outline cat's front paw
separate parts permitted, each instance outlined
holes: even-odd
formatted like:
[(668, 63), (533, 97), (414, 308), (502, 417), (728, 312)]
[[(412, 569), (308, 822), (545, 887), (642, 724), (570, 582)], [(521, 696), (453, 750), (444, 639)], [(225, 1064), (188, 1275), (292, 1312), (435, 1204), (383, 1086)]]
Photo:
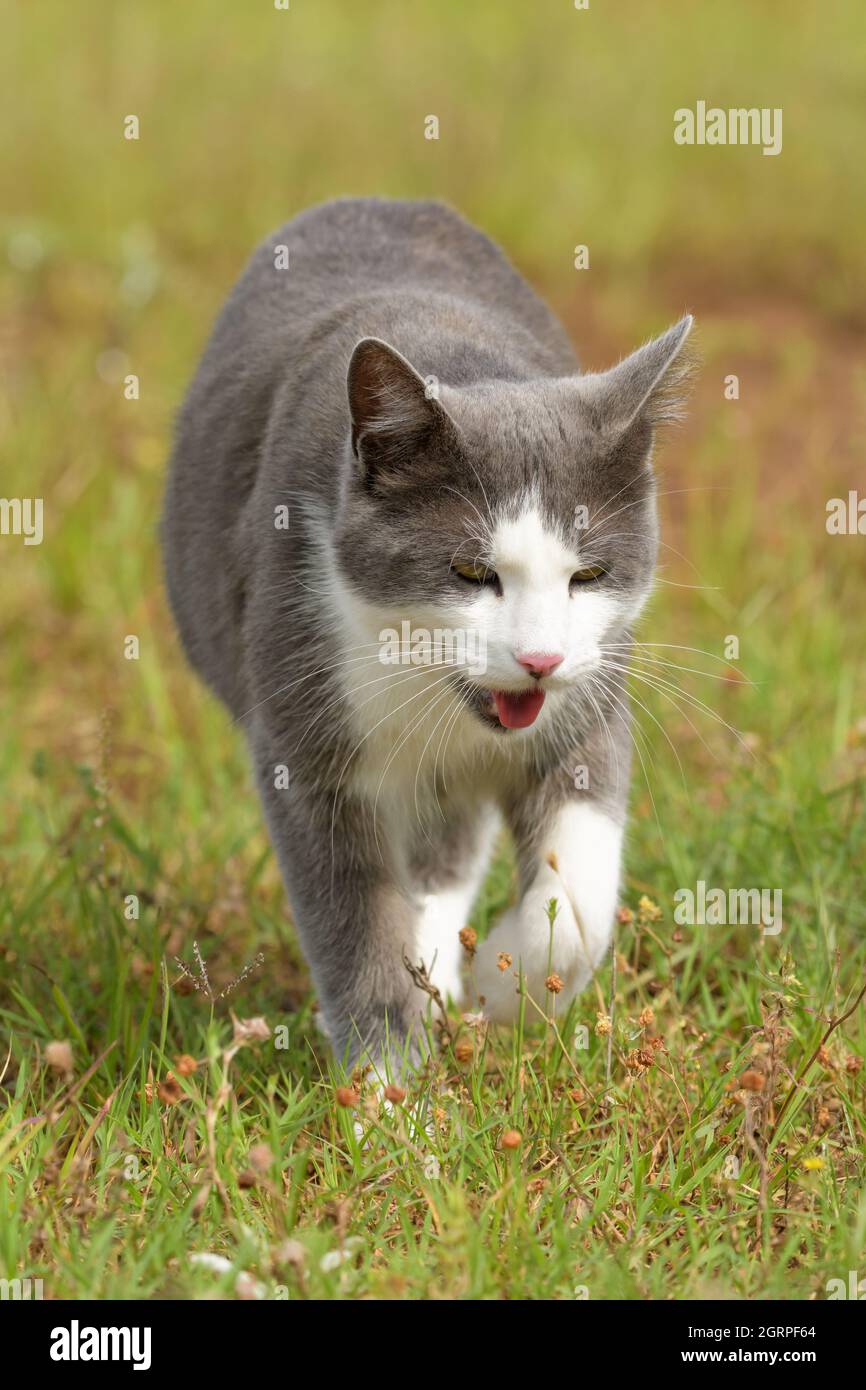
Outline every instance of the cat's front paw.
[(516, 914), (513, 910), (504, 916), (501, 922), (478, 947), (471, 967), (476, 995), (485, 1015), (496, 1023), (509, 1024), (518, 1020), (520, 1004), (519, 981), (519, 953), (517, 949)]
[(505, 914), (499, 924), (478, 948), (474, 964), (475, 987), (484, 1012), (495, 1023), (513, 1023), (519, 1015), (521, 986), (533, 1003), (527, 1003), (527, 1018), (531, 1020), (547, 1007), (546, 980), (556, 974), (561, 982), (558, 998), (560, 1007), (567, 1005), (586, 985), (591, 977), (595, 963), (588, 953), (583, 933), (569, 904), (558, 901), (552, 935), (547, 910), (550, 898), (537, 891), (528, 895), (522, 903)]

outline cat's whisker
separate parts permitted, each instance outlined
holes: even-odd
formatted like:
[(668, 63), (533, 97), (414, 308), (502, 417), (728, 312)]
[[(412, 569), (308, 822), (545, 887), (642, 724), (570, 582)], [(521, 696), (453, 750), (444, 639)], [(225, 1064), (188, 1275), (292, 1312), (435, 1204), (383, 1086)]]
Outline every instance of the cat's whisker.
[(605, 641), (603, 645), (606, 650), (645, 650), (654, 651), (662, 649), (685, 651), (706, 657), (710, 660), (722, 664), (730, 671), (735, 672), (739, 680), (740, 674), (738, 668), (729, 661), (715, 653), (684, 644), (649, 642), (634, 640), (617, 643)]
[[(648, 680), (651, 678), (662, 683), (701, 710), (722, 724), (740, 741), (743, 747), (747, 749), (738, 731), (730, 725), (714, 710), (675, 682), (669, 680), (662, 673), (668, 670), (679, 670), (725, 683), (730, 683), (729, 678), (695, 668), (687, 667), (661, 659), (656, 659), (633, 653), (614, 653), (625, 664), (619, 668)], [(753, 686), (753, 682), (741, 677), (744, 683)], [(602, 652), (610, 652), (613, 648), (607, 647)]]
[(482, 527), (482, 536), (490, 536), (490, 526), (478, 510), (477, 506), (458, 489), (451, 485), (446, 485), (445, 490), (453, 493), (473, 509)]
[[(584, 538), (588, 538), (601, 525), (612, 520), (617, 516), (635, 506), (646, 504), (647, 498), (641, 497), (620, 507), (612, 514), (598, 518), (594, 524), (582, 533)], [(708, 485), (691, 488), (685, 488), (673, 489), (655, 493), (654, 495), (655, 501), (663, 497), (707, 491), (731, 491), (731, 488)]]
[(595, 715), (600, 728), (607, 740), (608, 745), (613, 755), (616, 767), (617, 786), (621, 786), (621, 772), (618, 751), (608, 722), (605, 718), (592, 687), (592, 683), (588, 683), (585, 692), (591, 707)]
[[(460, 713), (465, 703), (468, 703), (468, 697), (464, 698), (462, 692), (458, 692), (460, 700), (454, 714), (446, 726), (444, 733), (444, 744), (442, 748), (442, 772), (443, 790), (447, 791), (446, 760), (448, 743)], [(434, 761), (434, 782), (436, 775), (436, 764)]]
[[(687, 712), (683, 710), (673, 695), (656, 684), (654, 680), (632, 669), (629, 674), (637, 680), (641, 680), (646, 685), (668, 701), (689, 726), (704, 749), (714, 761), (719, 761), (718, 756), (709, 746), (700, 731), (689, 716)], [(675, 689), (681, 698), (685, 699), (685, 693), (672, 685), (671, 689)], [(632, 690), (632, 698), (636, 698)]]
[[(621, 711), (626, 731), (631, 739), (641, 765), (643, 775), (661, 841), (665, 846), (665, 838), (658, 812), (650, 780), (641, 750), (636, 739), (632, 722), (640, 732), (645, 741), (647, 739), (636, 717), (632, 719), (628, 709), (612, 691), (608, 689), (607, 693)], [(652, 766), (654, 763), (651, 754), (648, 749), (648, 755)]]
[[(467, 457), (467, 461), (477, 480), (484, 499), (488, 514), (489, 528), (493, 529), (495, 524), (492, 510), (487, 493), (480, 475), (471, 458)], [(486, 524), (482, 521), (482, 525), (484, 529), (483, 533), (489, 535)]]
[(449, 562), (449, 567), (453, 567), (454, 562), (464, 545), (471, 544), (477, 545), (480, 544), (479, 538), (470, 533), (459, 541), (457, 546), (451, 555)]
[[(687, 723), (706, 752), (714, 761), (718, 761), (718, 756), (709, 746), (699, 730), (691, 719), (686, 711), (682, 709), (673, 696), (650, 680), (632, 669), (626, 672), (626, 676), (632, 676), (638, 680), (642, 679), (646, 685), (667, 700), (677, 712)], [(671, 687), (678, 690), (681, 697), (685, 698), (684, 693), (675, 687)], [(632, 690), (630, 697), (636, 699)]]
[[(639, 482), (645, 475), (645, 466), (642, 464), (639, 470), (619, 489), (605, 502), (604, 507), (608, 507), (631, 486)], [(585, 534), (588, 536), (599, 525), (608, 520), (612, 520), (614, 515), (619, 513), (608, 514), (604, 509), (592, 527), (588, 528)]]
[(626, 672), (662, 693), (673, 691), (682, 699), (686, 701), (695, 709), (713, 719), (731, 733), (744, 750), (756, 761), (755, 755), (743, 738), (740, 732), (731, 725), (709, 706), (687, 691), (659, 675), (650, 675), (631, 666), (627, 667), (610, 663), (610, 668)]
[(658, 542), (659, 546), (669, 551), (682, 561), (686, 566), (690, 568), (700, 577), (700, 572), (695, 564), (686, 556), (674, 547), (668, 542), (660, 538)]
[(647, 706), (631, 690), (630, 699), (642, 709), (659, 729), (672, 751), (676, 760), (684, 790), (690, 796), (689, 790), (682, 762), (676, 747), (662, 724)]
[[(446, 704), (429, 733), (419, 754), (413, 784), (413, 802), (416, 820), (420, 831), (430, 848), (435, 851), (436, 847), (428, 831), (426, 822), (430, 816), (422, 816), (419, 800), (419, 780), (426, 751), (444, 719), (448, 717), (453, 710), (457, 694), (456, 689), (447, 689), (438, 696), (435, 703), (438, 704), (442, 698), (446, 698)], [(445, 819), (434, 778), (430, 778), (429, 788), (441, 821)]]
[(665, 579), (656, 572), (653, 578), (653, 584), (663, 584), (670, 587), (678, 587), (678, 588), (704, 592), (717, 592), (721, 590), (721, 586), (715, 585), (703, 585), (689, 584), (677, 581), (673, 581)]
[(389, 769), (402, 748), (440, 701), (448, 695), (448, 688), (435, 693), (435, 687), (441, 684), (441, 680), (434, 683), (429, 700), (413, 718), (409, 721), (400, 738), (392, 749), (386, 761), (379, 780), (374, 798), (372, 817), (374, 839), (380, 859), (384, 862), (378, 837), (377, 822), (377, 811), (380, 794)]
[[(676, 670), (693, 674), (725, 684), (732, 684), (730, 677), (714, 672), (708, 672), (695, 667), (682, 665), (671, 661), (667, 659), (650, 656), (640, 653), (632, 653), (628, 660), (644, 665), (648, 664), (653, 667), (657, 666), (665, 669)], [(742, 677), (742, 682), (755, 688), (754, 683), (746, 677)], [(615, 649), (605, 644), (602, 651)]]
[[(334, 849), (334, 831), (337, 805), (340, 791), (348, 767), (363, 745), (387, 719), (392, 718), (414, 700), (426, 692), (420, 691), (410, 696), (401, 704), (394, 709), (390, 710), (366, 731), (350, 752), (342, 767), (334, 794), (331, 824), (331, 852), (333, 861)], [(412, 673), (419, 674), (427, 668), (419, 668), (419, 672)], [(444, 681), (448, 676), (440, 678)]]
[(464, 689), (457, 687), (450, 692), (450, 700), (429, 736), (419, 759), (414, 782), (413, 794), (417, 819), (428, 842), (435, 848), (426, 832), (418, 803), (419, 776), (422, 770), (422, 761), (428, 747), (440, 726), (444, 724), (434, 758), (430, 781), (433, 797), (440, 821), (444, 824), (448, 820), (439, 798), (438, 765), (440, 751), (443, 757), (442, 770), (442, 790), (447, 793), (447, 783), (445, 759), (449, 740), (453, 731), (463, 712), (469, 707), (469, 697)]
[[(357, 705), (353, 704), (344, 717), (338, 724), (333, 732), (335, 736), (350, 722), (355, 714), (390, 689), (406, 683), (411, 679), (427, 673), (438, 665), (447, 666), (449, 670), (460, 669), (457, 663), (430, 663), (407, 672), (402, 670), (398, 673), (394, 671), (388, 671), (382, 676), (363, 683), (356, 688), (355, 693), (368, 688), (373, 685), (382, 686)], [(341, 692), (317, 713), (292, 751), (296, 753), (320, 719), (335, 705), (344, 703), (345, 696)]]
[[(232, 723), (238, 723), (265, 704), (301, 684), (327, 672), (365, 662), (371, 664), (380, 663), (381, 641), (375, 641), (346, 648), (347, 652), (356, 651), (362, 648), (372, 648), (373, 651), (363, 656), (348, 658), (344, 655), (335, 661), (316, 668), (294, 681), (282, 686), (235, 718)], [(412, 652), (411, 644), (399, 642), (398, 645), (401, 652)]]
[(632, 730), (633, 725), (642, 739), (644, 749), (651, 766), (655, 771), (655, 762), (652, 751), (652, 745), (638, 718), (633, 714), (624, 698), (624, 692), (615, 692), (608, 685), (604, 689), (605, 695), (614, 703), (627, 729)]

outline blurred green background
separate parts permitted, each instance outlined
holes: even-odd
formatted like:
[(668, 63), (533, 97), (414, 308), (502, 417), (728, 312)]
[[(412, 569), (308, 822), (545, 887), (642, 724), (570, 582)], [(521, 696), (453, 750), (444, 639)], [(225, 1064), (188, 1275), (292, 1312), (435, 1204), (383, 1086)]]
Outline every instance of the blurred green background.
[[(713, 1115), (730, 1060), (761, 1024), (762, 990), (792, 950), (802, 992), (796, 1048), (811, 1051), (820, 1018), (863, 978), (866, 537), (827, 535), (826, 500), (865, 485), (866, 35), (860, 0), (619, 1), (576, 11), (570, 0), (374, 3), (293, 0), (287, 12), (267, 0), (99, 0), (5, 4), (0, 20), (0, 496), (45, 498), (44, 544), (0, 536), (0, 936), (1, 1012), (14, 1040), (23, 1127), (40, 1101), (39, 1049), (52, 1038), (72, 1038), (81, 1066), (115, 1038), (120, 1047), (94, 1083), (94, 1111), (117, 1079), (150, 1065), (149, 1044), (201, 1051), (202, 1002), (171, 990), (160, 1022), (159, 964), (201, 942), (218, 988), (262, 949), (269, 965), (246, 983), (243, 1010), (292, 1020), (294, 1051), (266, 1063), (315, 1086), (317, 1035), (309, 1020), (307, 974), (286, 930), (283, 894), (236, 734), (184, 665), (166, 610), (155, 534), (173, 418), (217, 310), (255, 243), (297, 210), (338, 194), (443, 197), (496, 238), (563, 318), (586, 367), (604, 367), (691, 309), (703, 362), (687, 423), (659, 444), (664, 553), (642, 637), (687, 648), (711, 678), (731, 636), (739, 640), (738, 666), (723, 681), (678, 672), (671, 697), (636, 686), (646, 770), (636, 763), (625, 897), (651, 892), (666, 914), (661, 939), (622, 935), (621, 1004), (635, 1013), (652, 997), (695, 1116)], [(754, 1293), (815, 1292), (821, 1270), (857, 1268), (840, 1210), (866, 1212), (853, 1179), (865, 1121), (852, 1107), (812, 1133), (810, 1111), (796, 1142), (835, 1145), (821, 1205), (801, 1172), (790, 1202), (811, 1213), (763, 1275), (748, 1272), (730, 1235), (748, 1206), (740, 1190), (721, 1203), (700, 1177), (720, 1225), (694, 1238), (692, 1252), (720, 1253)], [(623, 1227), (649, 1244), (624, 1271), (601, 1240), (615, 1200), (594, 1173), (609, 1168), (591, 1136), (574, 1161), (600, 1210), (593, 1240), (599, 1289), (683, 1294), (682, 1275), (651, 1259), (655, 1228), (630, 1208), (632, 1142), (655, 1157), (660, 1125), (651, 1106), (647, 1131), (619, 1130)], [(783, 887), (785, 934), (759, 940), (752, 929), (671, 934), (671, 893), (695, 882)], [(673, 111), (696, 104), (783, 109), (783, 153), (772, 159), (755, 147), (679, 147), (673, 141)], [(8, 1271), (30, 1269), (43, 1240), (39, 1153), (28, 1171), (11, 1164), (27, 1222), (4, 1222)], [(58, 1248), (40, 1257), (48, 1270), (67, 1259), (68, 1288), (139, 1288), (117, 1248), (108, 1264)], [(563, 1197), (557, 1192), (543, 1240), (532, 1216), (515, 1251), (558, 1249)], [(478, 913), (481, 929), (511, 891), (504, 861)], [(552, 1132), (543, 1107), (514, 1103), (512, 1122)], [(455, 1266), (486, 1232), (470, 1203)], [(684, 1136), (682, 1194), (706, 1170)], [(126, 892), (141, 894), (142, 921), (126, 923), (119, 906)], [(161, 1252), (154, 1247), (141, 1288), (161, 1288)], [(846, 1046), (866, 1051), (861, 1014), (846, 1024)], [(594, 1087), (605, 1087), (604, 1056), (586, 1060)], [(572, 1281), (573, 1250), (563, 1238), (562, 1288)], [(574, 270), (575, 245), (589, 245), (590, 269)], [(124, 660), (125, 635), (139, 636), (140, 660)], [(140, 399), (124, 399), (123, 378), (138, 375)], [(188, 1197), (167, 1185), (164, 1200), (177, 1213)], [(486, 1289), (499, 1279), (494, 1231)], [(424, 139), (426, 116), (439, 117), (440, 140)], [(140, 119), (139, 141), (122, 137), (129, 114)], [(739, 400), (724, 397), (728, 375), (739, 377)], [(490, 1126), (506, 1101), (492, 1087)], [(321, 1218), (309, 1194), (312, 1238)], [(596, 998), (578, 1004), (592, 1024)]]

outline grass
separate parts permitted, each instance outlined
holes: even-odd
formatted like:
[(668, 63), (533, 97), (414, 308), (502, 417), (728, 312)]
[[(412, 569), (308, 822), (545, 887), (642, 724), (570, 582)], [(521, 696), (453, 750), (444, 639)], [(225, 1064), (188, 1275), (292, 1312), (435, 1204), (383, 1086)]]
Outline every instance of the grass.
[[(860, 1006), (817, 1046), (866, 981), (862, 858), (866, 753), (862, 537), (826, 535), (825, 501), (859, 485), (866, 422), (862, 340), (862, 187), (848, 167), (862, 121), (855, 79), (862, 52), (853, 0), (824, 7), (731, 4), (715, 13), (689, 5), (596, 7), (429, 4), (352, 13), (296, 0), (288, 15), (211, 5), (88, 6), (56, 59), (63, 10), (50, 2), (4, 25), (4, 82), (17, 135), (2, 160), (3, 495), (45, 497), (45, 543), (35, 548), (2, 536), (0, 780), (11, 796), (0, 827), (0, 1073), (0, 1276), (43, 1278), (46, 1297), (241, 1297), (257, 1282), (270, 1297), (575, 1298), (825, 1297), (826, 1281), (863, 1268), (866, 1023)], [(353, 190), (446, 196), (497, 236), (562, 313), (587, 364), (602, 366), (689, 307), (697, 313), (704, 362), (689, 423), (659, 448), (665, 550), (656, 594), (640, 633), (651, 649), (705, 674), (671, 673), (690, 698), (636, 684), (646, 772), (636, 762), (630, 832), (610, 1034), (610, 966), (565, 1016), (553, 997), (526, 1003), (522, 1029), (487, 1031), (451, 1013), (451, 1039), (391, 1113), (363, 1089), (349, 1106), (326, 1050), (235, 730), (185, 669), (166, 613), (154, 533), (172, 416), (219, 301), (255, 240), (303, 204)], [(672, 109), (698, 99), (785, 107), (785, 152), (679, 150), (670, 139)], [(697, 884), (782, 888), (784, 930), (675, 924), (674, 893)], [(482, 934), (513, 891), (509, 849), (504, 845), (474, 920)], [(219, 1001), (192, 987), (176, 960), (192, 966), (197, 941), (216, 996), (265, 958)], [(266, 1020), (268, 1038), (234, 1040), (233, 1017)], [(591, 244), (591, 272), (570, 269), (574, 242)], [(142, 115), (142, 141), (119, 138), (126, 112)], [(228, 1257), (224, 1275), (189, 1259), (203, 1251)], [(443, 120), (438, 146), (420, 134), (428, 111)], [(125, 373), (140, 375), (141, 399), (123, 399)], [(139, 637), (140, 659), (123, 659), (127, 635)], [(740, 378), (739, 400), (723, 397), (730, 372)]]

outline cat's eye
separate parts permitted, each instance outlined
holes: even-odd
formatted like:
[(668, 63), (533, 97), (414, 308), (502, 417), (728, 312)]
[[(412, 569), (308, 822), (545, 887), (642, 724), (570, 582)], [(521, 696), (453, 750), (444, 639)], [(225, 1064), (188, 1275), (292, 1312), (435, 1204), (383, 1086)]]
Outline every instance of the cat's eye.
[(569, 586), (572, 590), (578, 586), (585, 585), (602, 578), (606, 572), (603, 566), (597, 565), (592, 566), (588, 566), (577, 571), (572, 575)]
[(499, 582), (495, 571), (482, 563), (456, 563), (451, 567), (455, 573), (468, 582), (480, 585), (490, 585), (497, 586)]

